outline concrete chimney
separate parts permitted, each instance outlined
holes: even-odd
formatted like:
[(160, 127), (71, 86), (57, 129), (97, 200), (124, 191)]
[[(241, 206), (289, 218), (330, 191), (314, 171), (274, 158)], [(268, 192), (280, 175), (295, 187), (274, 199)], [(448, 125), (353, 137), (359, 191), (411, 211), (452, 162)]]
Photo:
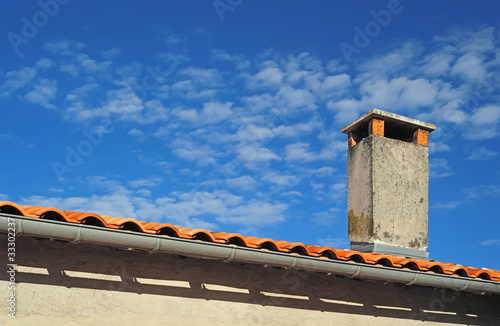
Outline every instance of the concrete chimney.
[(428, 135), (435, 129), (434, 125), (381, 110), (373, 109), (341, 129), (348, 135), (347, 169), (348, 179), (348, 232), (351, 243), (351, 249), (366, 252), (376, 252), (384, 254), (399, 255), (407, 257), (427, 259), (428, 231)]

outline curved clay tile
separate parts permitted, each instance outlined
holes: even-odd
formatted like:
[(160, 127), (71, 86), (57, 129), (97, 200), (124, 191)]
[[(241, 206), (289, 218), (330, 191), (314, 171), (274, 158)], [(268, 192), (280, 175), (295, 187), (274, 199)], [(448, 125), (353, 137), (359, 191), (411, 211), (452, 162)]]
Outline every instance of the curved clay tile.
[(339, 259), (336, 253), (336, 250), (332, 248), (324, 246), (309, 245), (305, 245), (308, 250), (311, 256), (325, 257), (331, 259)]
[(374, 257), (381, 254), (375, 253), (363, 253), (358, 251), (350, 250), (337, 250), (336, 252), (338, 255), (339, 259), (357, 262), (362, 263), (366, 263), (367, 261), (372, 262), (374, 261)]
[(417, 270), (422, 270), (418, 264), (418, 263), (412, 260), (408, 262), (407, 263), (402, 265), (401, 268), (405, 269), (414, 270), (419, 271)]
[(157, 234), (175, 237), (179, 237), (179, 233), (177, 229), (174, 225), (167, 223), (157, 223), (151, 222), (153, 223), (144, 223), (142, 224), (145, 229), (153, 232)]
[(78, 223), (95, 226), (108, 227), (107, 223), (106, 222), (100, 215), (93, 213), (76, 212), (70, 211), (65, 211), (67, 219), (69, 222)]
[(487, 270), (469, 267), (467, 267), (467, 271), (470, 276), (473, 277), (482, 279), (491, 280), (492, 278), (492, 276)]
[(46, 207), (33, 206), (25, 208), (25, 212), (32, 215), (37, 215), (40, 219), (54, 220), (58, 221), (67, 222), (66, 215), (64, 212), (58, 209), (50, 207)]
[(467, 269), (463, 268), (459, 268), (455, 269), (452, 275), (456, 275), (466, 277), (470, 277), (469, 273), (468, 273)]
[(423, 267), (422, 267), (418, 264), (424, 261), (417, 259), (416, 259), (397, 257), (399, 258), (394, 261), (396, 265), (394, 266), (399, 266), (404, 269), (417, 270), (427, 270), (427, 268)]
[(156, 226), (160, 224), (161, 223), (155, 222), (150, 222), (140, 221), (140, 222), (144, 228), (144, 229), (149, 230), (147, 229), (152, 229)]
[(277, 244), (272, 239), (268, 238), (247, 237), (245, 237), (245, 239), (249, 247), (264, 249), (272, 251), (279, 251)]
[(441, 265), (445, 274), (452, 275), (465, 276), (469, 276), (468, 272), (467, 272), (463, 266), (456, 265), (449, 263), (442, 263)]
[(440, 263), (434, 263), (432, 266), (428, 267), (428, 271), (429, 271), (440, 274), (444, 274), (444, 270)]
[(233, 244), (237, 246), (247, 247), (247, 244), (244, 237), (241, 235), (237, 233), (216, 232), (211, 233), (215, 239), (219, 242), (229, 244)]
[[(356, 253), (356, 254), (362, 257), (364, 261), (365, 262), (369, 264), (377, 264), (379, 260), (380, 260), (386, 257), (386, 255), (384, 255), (377, 253), (357, 252)], [(388, 263), (392, 264), (392, 260)]]
[(146, 231), (140, 223), (136, 220), (132, 218), (125, 218), (113, 217), (105, 215), (102, 215), (101, 218), (103, 218), (110, 228), (122, 229), (125, 230), (139, 232), (146, 232)]
[(27, 215), (23, 208), (21, 206), (11, 202), (7, 201), (0, 201), (0, 212), (2, 213), (14, 215), (25, 216)]
[(492, 279), (492, 280), (499, 281), (500, 281), (500, 271), (496, 270), (486, 269), (483, 270), (489, 271), (487, 272), (491, 275)]
[(179, 227), (177, 228), (180, 237), (190, 239), (205, 241), (210, 242), (216, 242), (214, 238), (211, 234), (211, 231), (203, 229), (196, 229), (188, 227)]
[(309, 255), (309, 252), (306, 247), (302, 243), (296, 242), (279, 241), (275, 241), (276, 245), (277, 245), (279, 250), (282, 251), (291, 253), (295, 253), (301, 255)]
[(394, 265), (390, 257), (384, 257), (387, 255), (383, 255), (383, 257), (381, 257), (376, 258), (373, 264), (380, 265), (388, 267), (394, 267)]

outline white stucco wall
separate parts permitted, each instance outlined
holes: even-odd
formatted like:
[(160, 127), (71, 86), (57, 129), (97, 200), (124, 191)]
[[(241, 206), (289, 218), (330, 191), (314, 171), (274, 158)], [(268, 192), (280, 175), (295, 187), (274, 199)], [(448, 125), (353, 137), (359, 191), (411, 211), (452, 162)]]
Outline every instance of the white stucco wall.
[[(388, 283), (353, 280), (338, 276), (235, 263), (188, 258), (163, 254), (154, 254), (81, 244), (72, 244), (21, 237), (16, 240), (16, 309), (15, 320), (7, 316), (8, 276), (5, 272), (0, 282), (0, 301), (5, 305), (0, 316), (0, 325), (51, 325), (253, 325), (443, 325), (455, 325), (474, 324), (493, 325), (500, 320), (499, 312), (495, 309), (500, 303), (498, 298), (464, 293)], [(5, 235), (0, 235), (0, 255), (7, 257)]]

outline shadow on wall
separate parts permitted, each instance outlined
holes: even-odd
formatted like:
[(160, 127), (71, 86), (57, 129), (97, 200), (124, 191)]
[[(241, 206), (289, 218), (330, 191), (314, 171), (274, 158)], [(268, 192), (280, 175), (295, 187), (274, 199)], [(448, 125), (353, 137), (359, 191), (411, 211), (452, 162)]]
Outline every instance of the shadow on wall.
[[(499, 321), (500, 315), (498, 308), (500, 301), (498, 297), (484, 296), (447, 290), (346, 278), (342, 276), (263, 266), (213, 260), (188, 258), (174, 255), (149, 253), (83, 244), (76, 245), (58, 241), (20, 237), (16, 242), (17, 273), (16, 282), (28, 288), (30, 284), (57, 286), (69, 289), (78, 288), (109, 291), (175, 297), (242, 303), (264, 307), (279, 307), (326, 312), (428, 321), (443, 323), (491, 325)], [(6, 257), (6, 235), (0, 235), (2, 256)], [(8, 281), (8, 274), (2, 273), (2, 281)]]

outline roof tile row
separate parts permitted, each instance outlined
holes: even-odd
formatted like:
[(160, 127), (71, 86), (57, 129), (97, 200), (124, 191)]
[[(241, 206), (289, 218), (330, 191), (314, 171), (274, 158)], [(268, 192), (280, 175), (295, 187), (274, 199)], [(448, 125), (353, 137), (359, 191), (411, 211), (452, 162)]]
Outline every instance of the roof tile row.
[(276, 241), (268, 238), (246, 237), (236, 233), (214, 232), (203, 229), (196, 229), (188, 227), (182, 227), (166, 223), (138, 221), (132, 218), (123, 218), (84, 212), (64, 211), (55, 208), (21, 205), (6, 201), (0, 201), (0, 212), (3, 213), (43, 219), (74, 223), (153, 234), (219, 243), (260, 249), (321, 258), (348, 261), (359, 263), (414, 270), (465, 277), (485, 279), (489, 280), (500, 281), (500, 271), (489, 269), (481, 269), (449, 263), (442, 263), (430, 260), (412, 259), (404, 257), (373, 253), (365, 253), (352, 250), (335, 249), (330, 247), (303, 244), (298, 242)]

